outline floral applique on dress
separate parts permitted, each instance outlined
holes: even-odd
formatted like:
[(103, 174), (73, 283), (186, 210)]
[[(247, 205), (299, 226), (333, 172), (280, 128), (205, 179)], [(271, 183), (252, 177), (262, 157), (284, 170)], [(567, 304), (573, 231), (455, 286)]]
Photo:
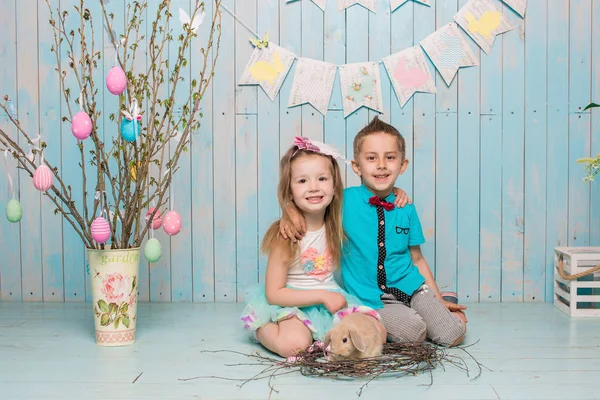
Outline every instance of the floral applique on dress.
[(323, 254), (319, 254), (318, 250), (312, 247), (308, 247), (301, 255), (301, 264), (305, 273), (312, 276), (316, 279), (322, 281), (333, 271), (333, 259), (327, 249)]

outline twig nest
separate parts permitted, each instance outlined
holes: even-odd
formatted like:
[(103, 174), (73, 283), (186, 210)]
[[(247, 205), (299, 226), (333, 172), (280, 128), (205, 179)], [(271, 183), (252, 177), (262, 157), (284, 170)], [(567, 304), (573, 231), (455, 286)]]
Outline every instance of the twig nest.
[(127, 84), (127, 80), (125, 72), (118, 66), (113, 66), (109, 71), (106, 78), (106, 84), (107, 88), (111, 94), (115, 95), (119, 95), (123, 93), (125, 89)]
[(104, 217), (100, 216), (95, 219), (92, 223), (91, 227), (91, 231), (92, 239), (101, 244), (105, 243), (110, 237), (110, 227), (108, 221)]
[(155, 238), (150, 238), (147, 242), (144, 248), (144, 253), (145, 257), (149, 262), (153, 263), (158, 261), (162, 255), (162, 251), (160, 242)]
[(23, 214), (22, 207), (19, 201), (15, 199), (11, 199), (8, 203), (6, 209), (6, 217), (10, 223), (16, 223), (20, 221), (22, 217)]
[[(163, 219), (159, 211), (157, 211), (152, 220), (151, 227), (154, 230), (159, 229), (163, 223)], [(148, 222), (152, 215), (152, 214), (156, 208), (152, 207), (147, 211), (145, 218), (147, 222)]]
[(171, 236), (177, 235), (180, 231), (182, 226), (182, 222), (179, 215), (176, 211), (170, 210), (165, 216), (163, 220), (163, 228), (166, 233)]
[(92, 129), (92, 123), (91, 119), (88, 114), (83, 111), (79, 111), (74, 115), (72, 122), (71, 130), (73, 135), (79, 140), (83, 140), (90, 136)]
[(40, 165), (34, 173), (33, 178), (33, 183), (35, 188), (39, 191), (45, 192), (52, 187), (53, 183), (53, 175), (50, 169), (45, 165)]

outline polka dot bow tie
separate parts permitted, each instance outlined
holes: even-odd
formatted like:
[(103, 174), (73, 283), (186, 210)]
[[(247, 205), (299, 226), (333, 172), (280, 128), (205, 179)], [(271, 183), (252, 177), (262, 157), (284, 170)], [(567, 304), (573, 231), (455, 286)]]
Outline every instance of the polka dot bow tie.
[(372, 196), (374, 197), (369, 198), (369, 204), (376, 206), (382, 206), (386, 211), (390, 211), (394, 209), (394, 207), (395, 207), (393, 203), (382, 200), (378, 197), (376, 196)]

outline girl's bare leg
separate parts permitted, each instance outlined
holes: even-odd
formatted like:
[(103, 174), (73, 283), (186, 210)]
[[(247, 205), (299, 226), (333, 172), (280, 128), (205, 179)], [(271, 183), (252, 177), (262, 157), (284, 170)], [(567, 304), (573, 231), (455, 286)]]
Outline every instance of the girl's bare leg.
[(312, 335), (309, 329), (297, 318), (295, 317), (289, 319), (283, 320), (276, 323), (268, 323), (257, 330), (257, 338), (262, 345), (283, 357), (290, 357), (308, 348), (313, 343)]

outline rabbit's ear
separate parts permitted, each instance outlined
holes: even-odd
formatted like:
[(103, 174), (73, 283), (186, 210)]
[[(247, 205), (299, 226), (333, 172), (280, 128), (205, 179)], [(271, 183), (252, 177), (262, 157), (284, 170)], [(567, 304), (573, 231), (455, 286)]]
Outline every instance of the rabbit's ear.
[(356, 349), (360, 351), (360, 352), (364, 352), (366, 348), (366, 346), (362, 336), (359, 332), (359, 331), (353, 328), (354, 329), (350, 329), (349, 334), (350, 332), (350, 338)]

